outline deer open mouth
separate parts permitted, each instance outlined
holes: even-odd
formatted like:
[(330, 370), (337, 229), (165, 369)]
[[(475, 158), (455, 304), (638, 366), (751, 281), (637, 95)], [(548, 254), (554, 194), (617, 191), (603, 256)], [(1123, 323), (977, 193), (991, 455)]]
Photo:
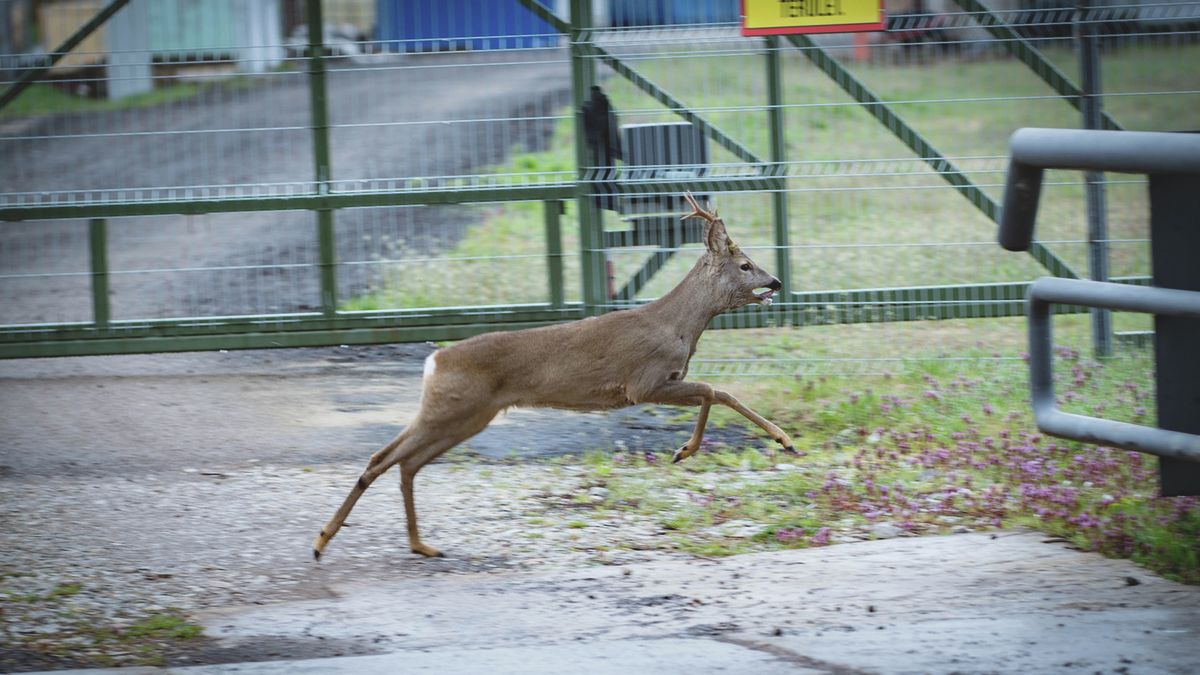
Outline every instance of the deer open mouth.
[(773, 302), (774, 289), (766, 288), (761, 292), (754, 292), (754, 295), (760, 304), (765, 305), (771, 305)]

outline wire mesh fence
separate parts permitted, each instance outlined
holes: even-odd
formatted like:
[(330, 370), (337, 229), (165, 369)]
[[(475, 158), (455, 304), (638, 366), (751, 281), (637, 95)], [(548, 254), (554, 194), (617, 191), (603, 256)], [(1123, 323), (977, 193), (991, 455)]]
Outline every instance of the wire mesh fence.
[[(1080, 26), (1096, 34), (1101, 61), (1098, 97), (1110, 123), (1126, 129), (1185, 131), (1200, 127), (1200, 2), (1105, 4), (1086, 10), (972, 2), (889, 3), (886, 32), (770, 39), (740, 36), (736, 2), (595, 2), (572, 40), (571, 3), (324, 1), (321, 34), (308, 34), (310, 2), (133, 2), (49, 70), (49, 51), (100, 9), (101, 2), (0, 4), (9, 33), (0, 45), (3, 92), (34, 74), (33, 83), (0, 108), (0, 209), (6, 218), (39, 218), (0, 225), (0, 323), (20, 333), (83, 327), (96, 320), (94, 215), (106, 216), (107, 338), (156, 322), (218, 323), (231, 318), (361, 320), (391, 326), (469, 316), (478, 323), (554, 320), (528, 312), (559, 308), (558, 318), (618, 309), (659, 297), (685, 273), (701, 250), (695, 223), (678, 223), (683, 188), (718, 204), (734, 238), (760, 265), (788, 279), (788, 293), (769, 306), (727, 316), (722, 325), (771, 330), (769, 353), (745, 353), (756, 338), (723, 336), (698, 357), (699, 370), (744, 376), (866, 368), (882, 371), (910, 359), (1021, 361), (1020, 285), (1046, 272), (1045, 260), (1004, 252), (995, 244), (995, 215), (1004, 181), (1008, 136), (1021, 126), (1081, 127), (1080, 96), (1063, 94), (1081, 81)], [(1106, 246), (1111, 278), (1143, 279), (1149, 275), (1148, 209), (1142, 176), (1105, 176), (1107, 234), (1089, 242), (1084, 182), (1076, 171), (1049, 174), (1037, 231), (1059, 269), (1089, 276), (1089, 245)], [(621, 157), (593, 152), (578, 109), (598, 85), (613, 109)], [(1087, 345), (1086, 319), (1072, 316), (1062, 338)], [(1116, 316), (1118, 333), (1146, 330), (1146, 317)], [(67, 218), (36, 215), (50, 207), (79, 207)], [(693, 140), (668, 148), (660, 127)], [(41, 28), (41, 51), (26, 37)], [(331, 255), (321, 241), (327, 217)], [(412, 340), (445, 335), (413, 331)]]

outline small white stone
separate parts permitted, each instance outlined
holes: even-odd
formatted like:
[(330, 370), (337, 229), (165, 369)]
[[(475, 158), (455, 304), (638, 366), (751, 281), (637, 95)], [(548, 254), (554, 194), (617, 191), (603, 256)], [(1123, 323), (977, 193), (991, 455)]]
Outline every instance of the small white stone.
[(871, 529), (871, 534), (878, 539), (885, 539), (897, 537), (903, 532), (899, 527), (889, 522), (881, 522), (873, 525)]

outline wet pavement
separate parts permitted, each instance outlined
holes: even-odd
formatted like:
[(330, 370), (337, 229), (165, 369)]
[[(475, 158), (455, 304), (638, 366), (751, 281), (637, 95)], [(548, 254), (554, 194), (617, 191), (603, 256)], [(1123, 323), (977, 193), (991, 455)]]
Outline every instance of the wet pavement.
[[(494, 447), (542, 454), (606, 446), (667, 451), (691, 426), (683, 416), (636, 410), (628, 417), (517, 410), (446, 459), (424, 469), (416, 487), (424, 535), (448, 557), (428, 560), (407, 552), (396, 480), (373, 486), (320, 563), (311, 561), (311, 539), (343, 498), (369, 455), (412, 415), (426, 345), (0, 362), (0, 577), (5, 595), (0, 670), (21, 671), (69, 667), (115, 657), (79, 627), (119, 631), (152, 613), (175, 611), (204, 626), (204, 636), (164, 653), (170, 668), (132, 669), (124, 673), (432, 672), (949, 673), (1195, 673), (1200, 662), (1200, 589), (1164, 580), (1126, 560), (1111, 560), (1034, 532), (981, 532), (918, 538), (905, 536), (806, 549), (705, 559), (661, 544), (671, 536), (651, 514), (579, 510), (578, 498), (593, 489), (586, 466), (515, 459), (503, 462), (468, 458), (486, 451), (488, 434), (502, 433)], [(26, 644), (83, 643), (61, 657), (21, 648)], [(36, 600), (66, 586), (76, 590), (52, 603)]]
[(812, 549), (742, 555), (714, 560), (672, 560), (575, 570), (485, 573), (338, 585), (327, 598), (213, 610), (202, 614), (206, 631), (225, 647), (325, 643), (331, 655), (351, 643), (373, 644), (376, 654), (165, 669), (126, 669), (123, 673), (370, 673), (374, 672), (507, 673), (591, 672), (788, 673), (1194, 673), (1200, 658), (1200, 589), (1162, 580), (1128, 562), (1076, 551), (1061, 542), (1030, 531), (883, 540)]

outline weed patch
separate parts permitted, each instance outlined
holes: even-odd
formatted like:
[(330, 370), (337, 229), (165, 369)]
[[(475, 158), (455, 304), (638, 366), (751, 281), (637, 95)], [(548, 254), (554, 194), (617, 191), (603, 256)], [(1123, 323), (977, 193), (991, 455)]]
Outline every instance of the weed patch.
[[(798, 430), (798, 458), (764, 448), (707, 447), (688, 460), (673, 466), (664, 456), (592, 453), (583, 465), (608, 491), (601, 508), (653, 517), (661, 529), (660, 547), (709, 556), (773, 549), (811, 547), (871, 538), (984, 530), (1007, 527), (1030, 527), (1065, 538), (1082, 549), (1131, 559), (1170, 578), (1200, 584), (1200, 500), (1185, 497), (1165, 498), (1158, 496), (1156, 457), (1046, 437), (1035, 430), (1028, 408), (1025, 370), (1011, 367), (982, 378), (965, 367), (955, 371), (938, 363), (891, 375), (816, 379), (799, 383), (784, 378), (753, 383), (755, 405), (786, 429)], [(1141, 352), (1098, 363), (1065, 346), (1057, 351), (1060, 405), (1080, 412), (1133, 421), (1154, 419), (1151, 355)]]

